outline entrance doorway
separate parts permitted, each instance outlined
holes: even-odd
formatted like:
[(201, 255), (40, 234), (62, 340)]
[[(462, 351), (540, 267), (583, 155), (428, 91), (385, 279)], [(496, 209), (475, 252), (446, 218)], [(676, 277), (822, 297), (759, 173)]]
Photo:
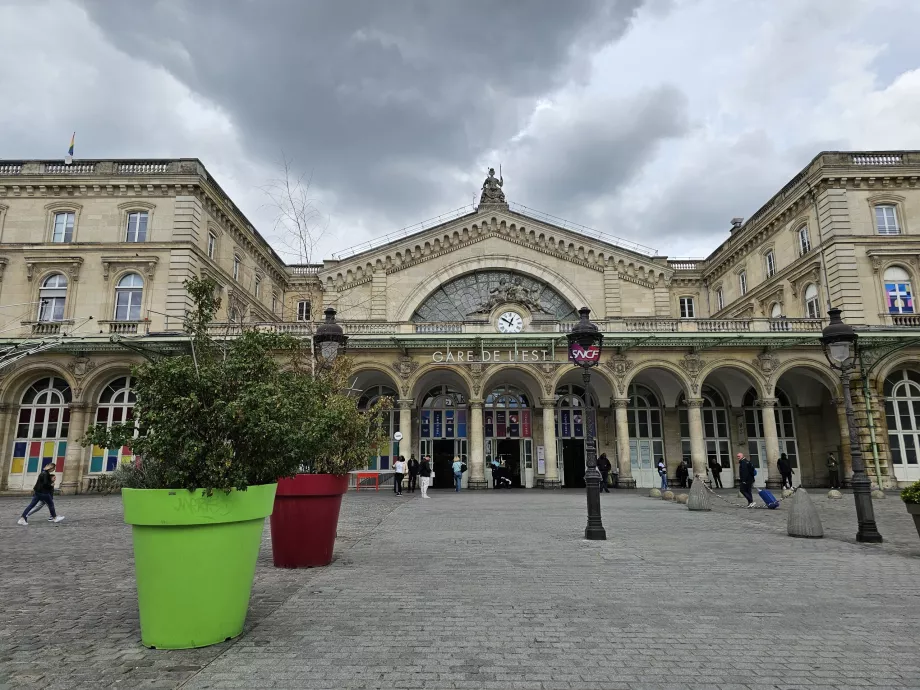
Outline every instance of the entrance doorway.
[(511, 486), (515, 488), (519, 488), (523, 486), (521, 461), (521, 441), (517, 439), (499, 439), (496, 444), (497, 450), (497, 458), (502, 464), (505, 470), (505, 476), (511, 480)]
[(435, 479), (433, 484), (433, 488), (454, 488), (454, 482), (452, 465), (455, 454), (455, 441), (451, 440), (434, 440), (432, 443), (433, 448), (432, 453), (432, 464), (435, 475)]
[(582, 488), (586, 486), (584, 478), (586, 470), (585, 443), (584, 439), (569, 438), (560, 440), (560, 454), (562, 470), (561, 482), (564, 488)]

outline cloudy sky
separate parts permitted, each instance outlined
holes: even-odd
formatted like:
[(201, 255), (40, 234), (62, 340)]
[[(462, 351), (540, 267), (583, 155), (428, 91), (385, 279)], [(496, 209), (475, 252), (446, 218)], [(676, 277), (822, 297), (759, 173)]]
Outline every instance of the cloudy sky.
[(62, 158), (76, 129), (76, 157), (199, 157), (260, 231), (272, 240), (273, 212), (263, 192), (285, 157), (313, 181), (312, 192), (327, 229), (316, 258), (475, 202), (487, 166), (502, 164), (508, 200), (658, 249), (669, 256), (706, 256), (725, 236), (732, 216), (749, 216), (821, 150), (920, 148), (920, 1), (908, 0), (345, 0), (0, 0), (0, 36), (5, 66), (0, 72), (0, 158)]

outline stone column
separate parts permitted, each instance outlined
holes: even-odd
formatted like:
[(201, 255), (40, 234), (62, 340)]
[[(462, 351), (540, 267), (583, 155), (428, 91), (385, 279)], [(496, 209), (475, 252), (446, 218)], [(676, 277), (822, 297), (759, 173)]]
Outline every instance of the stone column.
[(555, 428), (555, 397), (541, 398), (543, 427), (543, 435), (545, 459), (545, 471), (543, 489), (561, 488), (557, 462)]
[(88, 451), (80, 443), (80, 439), (85, 435), (87, 427), (86, 419), (89, 406), (84, 403), (75, 402), (70, 404), (70, 417), (67, 444), (61, 488), (61, 492), (67, 494), (79, 493), (82, 489), (82, 480), (85, 473), (85, 459)]
[(768, 488), (781, 488), (782, 480), (778, 467), (778, 461), (780, 453), (775, 414), (775, 408), (778, 401), (774, 398), (766, 398), (758, 401), (758, 406), (762, 408), (762, 416), (763, 430), (767, 457), (766, 461), (768, 474), (766, 483)]
[(399, 430), (402, 434), (402, 438), (399, 442), (399, 454), (403, 456), (408, 460), (413, 453), (412, 416), (412, 408), (414, 404), (414, 399), (398, 399), (399, 419)]
[(700, 399), (687, 399), (692, 469), (693, 478), (707, 479), (707, 460), (705, 451), (704, 434), (701, 410), (704, 400)]
[(483, 403), (482, 399), (470, 399), (470, 417), (468, 431), (469, 444), (468, 445), (470, 465), (470, 474), (467, 489), (488, 489), (488, 484), (485, 478), (483, 449), (484, 451)]
[(629, 441), (629, 430), (627, 417), (628, 399), (614, 399), (616, 427), (616, 438), (620, 475), (620, 486), (624, 488), (635, 488), (635, 482), (631, 474), (630, 446)]
[(0, 404), (0, 490), (7, 490), (11, 465), (13, 446), (12, 442), (16, 432), (11, 428), (15, 422), (15, 415), (18, 413), (19, 405), (11, 404)]
[[(833, 398), (832, 401), (835, 407), (838, 421), (840, 440), (840, 456), (838, 460), (842, 470), (840, 479), (842, 486), (849, 485), (853, 473), (852, 468), (852, 458), (850, 446), (849, 429), (846, 413), (845, 403), (842, 398)], [(822, 461), (827, 462), (825, 457)]]

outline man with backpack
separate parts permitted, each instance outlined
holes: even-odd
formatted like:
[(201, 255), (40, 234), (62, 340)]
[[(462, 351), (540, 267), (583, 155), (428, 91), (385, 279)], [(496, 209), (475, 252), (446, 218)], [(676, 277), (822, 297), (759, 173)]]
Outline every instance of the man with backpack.
[(739, 463), (739, 472), (740, 492), (744, 495), (748, 502), (748, 508), (754, 508), (755, 504), (753, 500), (752, 489), (755, 479), (756, 471), (752, 464), (740, 451), (736, 456)]
[(51, 461), (44, 465), (33, 489), (33, 497), (29, 505), (23, 512), (17, 523), (22, 526), (28, 526), (28, 517), (41, 508), (41, 504), (47, 505), (50, 513), (49, 522), (57, 523), (63, 521), (65, 517), (57, 515), (53, 500), (54, 482), (54, 465)]

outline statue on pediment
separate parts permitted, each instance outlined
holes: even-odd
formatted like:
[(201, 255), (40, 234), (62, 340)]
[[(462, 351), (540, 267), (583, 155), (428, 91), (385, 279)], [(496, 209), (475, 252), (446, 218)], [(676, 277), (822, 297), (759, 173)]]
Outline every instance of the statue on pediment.
[(481, 304), (471, 314), (488, 313), (498, 305), (511, 302), (521, 304), (533, 313), (551, 313), (541, 305), (531, 289), (524, 286), (521, 278), (516, 276), (510, 281), (505, 277), (501, 277), (497, 286), (490, 289), (488, 300)]
[(482, 192), (480, 200), (480, 204), (486, 204), (505, 203), (505, 196), (502, 190), (503, 184), (503, 178), (500, 173), (498, 179), (494, 175), (494, 168), (489, 168), (487, 177), (482, 186)]

